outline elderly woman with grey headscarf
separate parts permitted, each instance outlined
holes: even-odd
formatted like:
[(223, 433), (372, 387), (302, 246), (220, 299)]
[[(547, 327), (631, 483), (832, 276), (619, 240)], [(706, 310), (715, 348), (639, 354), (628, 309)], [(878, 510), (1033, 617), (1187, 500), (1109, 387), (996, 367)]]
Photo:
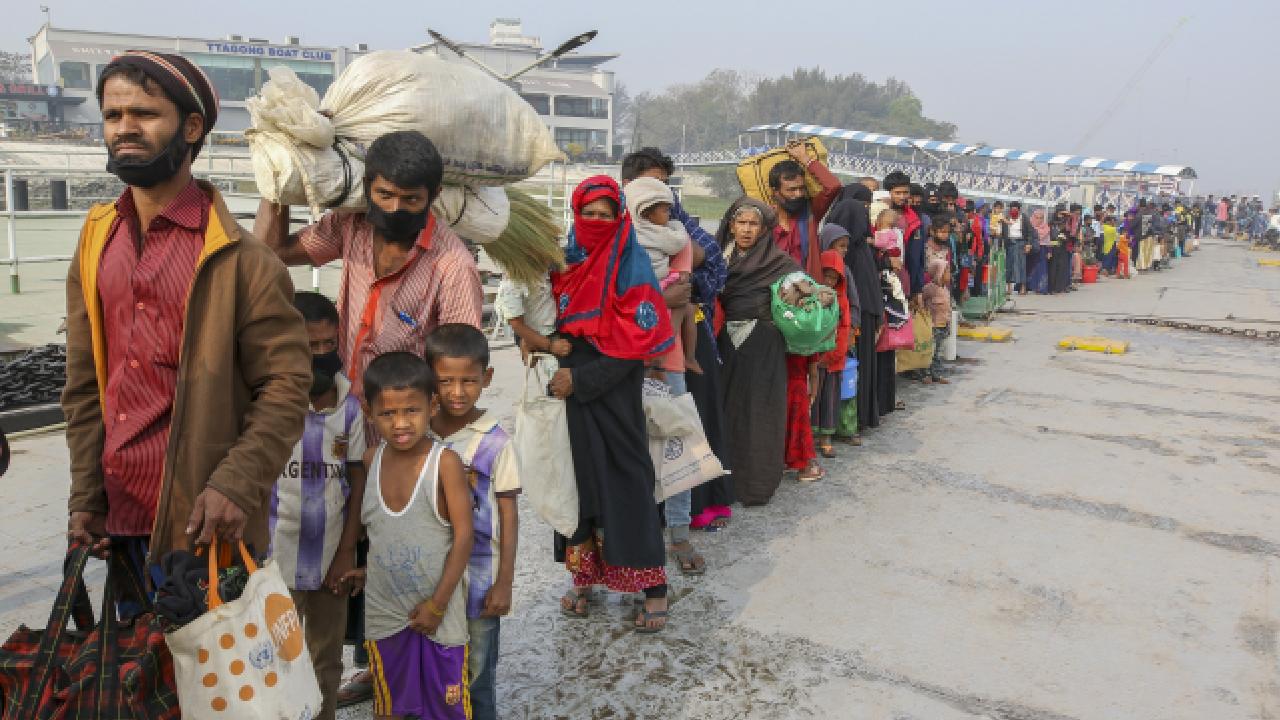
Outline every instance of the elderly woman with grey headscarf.
[(718, 341), (723, 362), (722, 387), (730, 460), (738, 499), (746, 506), (767, 504), (781, 482), (785, 467), (785, 441), (787, 410), (787, 358), (784, 337), (770, 319), (770, 286), (782, 276), (800, 269), (791, 256), (776, 246), (773, 231), (777, 217), (769, 205), (743, 196), (727, 209), (716, 236), (728, 265), (728, 277), (720, 297), (726, 323)]

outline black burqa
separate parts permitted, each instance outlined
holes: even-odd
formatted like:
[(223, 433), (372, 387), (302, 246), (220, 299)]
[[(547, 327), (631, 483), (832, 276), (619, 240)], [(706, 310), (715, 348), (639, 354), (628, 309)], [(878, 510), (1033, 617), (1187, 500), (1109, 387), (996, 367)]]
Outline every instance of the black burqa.
[[(737, 498), (745, 505), (761, 505), (768, 502), (780, 484), (785, 467), (785, 438), (787, 407), (786, 347), (783, 337), (770, 318), (770, 285), (783, 275), (801, 269), (789, 255), (775, 246), (773, 234), (776, 217), (772, 209), (756, 200), (744, 197), (735, 202), (726, 212), (716, 237), (722, 248), (734, 247), (731, 228), (735, 216), (748, 205), (759, 212), (763, 220), (761, 237), (745, 252), (734, 251), (728, 258), (728, 277), (720, 297), (726, 324), (717, 341), (723, 363), (721, 387), (724, 405), (726, 435)], [(756, 320), (754, 329), (738, 344), (733, 342), (731, 329), (737, 322)]]
[[(606, 357), (585, 339), (568, 336), (573, 351), (560, 361), (560, 367), (572, 371), (573, 391), (566, 401), (566, 412), (579, 495), (580, 526), (568, 545), (577, 545), (589, 540), (597, 529), (604, 531), (604, 560), (611, 566), (633, 568), (663, 567), (665, 560), (661, 520), (653, 497), (655, 473), (648, 446), (641, 388), (644, 380), (644, 361)], [(556, 560), (563, 562), (566, 538), (555, 535)]]
[(881, 410), (878, 400), (879, 366), (875, 349), (877, 331), (883, 323), (884, 307), (880, 274), (874, 249), (871, 244), (868, 202), (860, 197), (864, 194), (869, 199), (871, 192), (861, 185), (852, 186), (849, 198), (837, 202), (828, 213), (826, 221), (843, 227), (850, 232), (850, 247), (845, 259), (850, 278), (857, 291), (861, 312), (860, 333), (854, 346), (859, 365), (857, 399), (859, 430), (878, 427)]
[[(728, 449), (723, 409), (722, 382), (722, 369), (717, 346), (709, 321), (697, 323), (698, 339), (695, 355), (704, 373), (686, 373), (686, 384), (698, 410), (704, 432), (711, 450), (727, 470), (732, 471), (731, 457)], [(731, 506), (735, 499), (732, 474), (728, 474), (693, 488), (691, 495), (691, 515), (696, 516), (711, 506)]]

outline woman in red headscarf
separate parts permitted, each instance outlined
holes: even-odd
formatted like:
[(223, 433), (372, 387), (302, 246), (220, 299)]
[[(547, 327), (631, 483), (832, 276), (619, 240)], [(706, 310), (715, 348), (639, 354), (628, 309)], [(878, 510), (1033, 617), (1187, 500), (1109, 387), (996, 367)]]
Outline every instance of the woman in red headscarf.
[(646, 365), (670, 349), (674, 342), (669, 316), (646, 252), (638, 244), (617, 183), (607, 176), (595, 176), (582, 182), (572, 195), (574, 222), (566, 253), (566, 270), (552, 275), (552, 292), (558, 303), (557, 332), (568, 338), (573, 348), (551, 380), (548, 391), (567, 400), (567, 416), (580, 504), (579, 527), (572, 537), (556, 536), (556, 555), (572, 573), (574, 588), (562, 598), (562, 611), (569, 617), (587, 618), (591, 586), (603, 585), (616, 592), (645, 593), (644, 607), (635, 620), (636, 632), (655, 633), (665, 626), (667, 615), (665, 560), (661, 521), (654, 496), (655, 472), (649, 453), (641, 391)]

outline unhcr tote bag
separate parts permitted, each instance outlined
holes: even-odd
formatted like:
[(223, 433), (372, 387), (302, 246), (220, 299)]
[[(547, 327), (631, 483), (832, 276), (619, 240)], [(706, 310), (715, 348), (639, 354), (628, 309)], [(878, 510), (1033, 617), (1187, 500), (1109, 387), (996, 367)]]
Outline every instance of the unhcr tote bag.
[(216, 546), (209, 549), (210, 584), (208, 590), (209, 611), (166, 637), (172, 654), (183, 719), (190, 720), (309, 720), (319, 712), (322, 698), (300, 620), (287, 585), (273, 562), (259, 569), (241, 542), (238, 549), (250, 576), (240, 598), (224, 604), (218, 594)]
[(579, 521), (579, 501), (569, 435), (565, 400), (546, 394), (546, 389), (550, 379), (543, 359), (553, 357), (540, 353), (530, 354), (522, 395), (517, 407), (514, 435), (512, 439), (523, 495), (531, 504), (536, 512), (559, 534), (569, 538), (576, 532)]

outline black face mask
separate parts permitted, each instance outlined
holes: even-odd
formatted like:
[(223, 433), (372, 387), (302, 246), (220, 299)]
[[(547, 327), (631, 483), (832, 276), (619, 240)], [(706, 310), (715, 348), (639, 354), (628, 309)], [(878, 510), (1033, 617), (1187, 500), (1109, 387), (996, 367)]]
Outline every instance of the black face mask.
[(342, 362), (338, 352), (336, 350), (328, 353), (313, 355), (313, 373), (321, 373), (332, 378), (342, 371)]
[(334, 388), (335, 384), (334, 378), (321, 372), (313, 370), (313, 378), (311, 388), (309, 392), (309, 397), (313, 402)]
[(809, 207), (809, 199), (806, 195), (790, 200), (785, 200), (780, 203), (781, 208), (789, 215), (794, 217), (802, 214)]
[(189, 146), (182, 132), (179, 128), (164, 149), (154, 158), (147, 160), (119, 159), (108, 149), (109, 158), (105, 170), (115, 175), (127, 185), (144, 188), (150, 188), (172, 178), (181, 168), (188, 157)]
[(390, 213), (383, 210), (367, 197), (368, 202), (367, 219), (385, 240), (403, 246), (411, 246), (416, 240), (426, 225), (429, 208), (419, 213), (413, 213), (406, 210), (400, 210)]

